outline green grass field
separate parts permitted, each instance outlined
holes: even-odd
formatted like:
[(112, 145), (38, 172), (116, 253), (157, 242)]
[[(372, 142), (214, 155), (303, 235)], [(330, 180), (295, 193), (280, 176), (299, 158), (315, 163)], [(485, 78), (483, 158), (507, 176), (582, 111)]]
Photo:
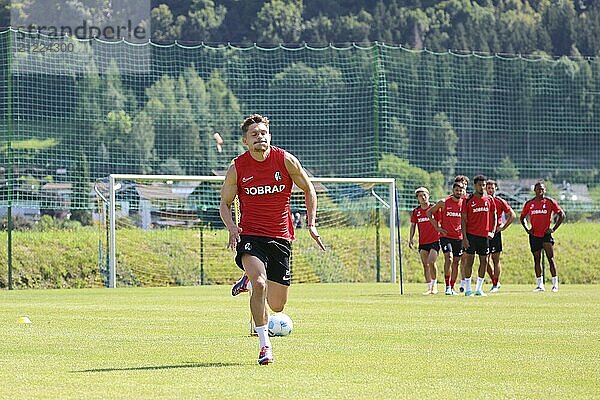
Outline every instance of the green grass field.
[[(91, 228), (72, 230), (13, 232), (13, 280), (15, 288), (77, 288), (102, 286), (98, 250), (99, 230)], [(117, 256), (119, 265), (117, 272), (120, 286), (135, 285), (151, 287), (181, 285), (188, 285), (200, 275), (200, 243), (198, 230), (162, 230), (145, 232), (140, 229), (118, 230)], [(299, 230), (294, 247), (293, 274), (295, 282), (375, 282), (374, 228), (356, 231), (349, 228), (324, 228), (319, 230), (330, 251), (323, 253), (319, 251), (305, 229)], [(600, 284), (600, 248), (597, 244), (600, 237), (600, 223), (565, 223), (555, 235), (555, 252), (561, 282), (572, 284)], [(516, 223), (503, 233), (504, 250), (502, 254), (503, 271), (502, 282), (509, 284), (529, 284), (535, 281), (532, 256), (529, 249), (528, 238), (521, 226)], [(226, 250), (227, 234), (224, 230), (206, 231), (204, 238), (204, 267), (206, 282), (213, 284), (233, 283), (239, 276), (239, 269), (233, 265), (234, 253)], [(408, 227), (402, 227), (402, 261), (404, 282), (424, 282), (423, 271), (417, 250), (408, 250)], [(8, 286), (6, 232), (0, 231), (0, 289)], [(381, 277), (383, 281), (390, 280), (388, 231), (382, 230)], [(443, 255), (438, 260), (438, 280), (443, 281)], [(177, 272), (177, 267), (186, 266), (185, 274)], [(370, 237), (373, 241), (366, 241), (365, 237)]]
[[(587, 399), (600, 397), (600, 285), (562, 285), (559, 293), (532, 293), (530, 285), (504, 285), (501, 293), (483, 298), (421, 296), (422, 284), (408, 284), (402, 297), (395, 284), (301, 284), (292, 286), (286, 311), (296, 323), (291, 337), (274, 338), (275, 365), (257, 366), (258, 339), (246, 335), (249, 316), (247, 295), (231, 298), (228, 286), (153, 288), (0, 291), (0, 346), (0, 374), (3, 386), (0, 398), (20, 399), (43, 398), (185, 398), (212, 399), (247, 398), (323, 399), (342, 398), (556, 398)], [(19, 316), (29, 316), (32, 324), (17, 324)]]

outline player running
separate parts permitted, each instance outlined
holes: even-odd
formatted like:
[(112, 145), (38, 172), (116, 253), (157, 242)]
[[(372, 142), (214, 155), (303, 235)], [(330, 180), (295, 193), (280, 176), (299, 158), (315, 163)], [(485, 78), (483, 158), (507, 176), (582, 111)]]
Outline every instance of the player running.
[[(520, 217), (520, 221), (525, 230), (529, 235), (530, 248), (534, 259), (534, 268), (537, 281), (537, 285), (534, 291), (539, 292), (545, 291), (544, 282), (544, 278), (542, 274), (541, 259), (541, 250), (544, 250), (549, 263), (550, 269), (552, 276), (552, 292), (558, 292), (558, 278), (554, 253), (554, 239), (551, 234), (555, 232), (565, 219), (565, 213), (554, 199), (549, 197), (545, 196), (546, 188), (544, 181), (539, 181), (534, 185), (535, 197), (524, 204)], [(552, 217), (552, 213), (556, 215), (554, 226), (550, 228)], [(526, 219), (529, 219), (530, 229), (528, 226)]]
[(488, 261), (487, 271), (492, 281), (492, 286), (490, 293), (498, 292), (501, 286), (500, 281), (500, 277), (502, 270), (500, 260), (500, 254), (503, 250), (501, 232), (505, 230), (514, 220), (516, 216), (515, 212), (505, 200), (495, 195), (498, 188), (497, 182), (493, 180), (488, 180), (486, 184), (486, 191), (489, 196), (493, 198), (496, 206), (497, 221), (494, 235), (489, 242), (490, 255)]
[[(444, 199), (440, 200), (432, 207), (428, 209), (426, 213), (432, 225), (440, 235), (440, 245), (445, 257), (444, 270), (446, 288), (445, 295), (457, 295), (453, 288), (457, 278), (459, 262), (463, 253), (461, 225), (461, 216), (463, 203), (466, 187), (462, 181), (458, 181), (453, 183), (452, 194)], [(441, 212), (441, 223), (437, 222), (434, 216), (438, 211)]]
[[(291, 242), (294, 238), (290, 202), (292, 187), (294, 182), (304, 193), (307, 216), (307, 227), (312, 238), (325, 250), (316, 227), (317, 196), (313, 186), (297, 158), (285, 150), (272, 146), (268, 118), (254, 113), (242, 122), (242, 140), (248, 150), (233, 160), (228, 169), (221, 191), (220, 215), (229, 232), (228, 247), (237, 251), (235, 259), (238, 266), (245, 271), (245, 277), (239, 281), (251, 282), (253, 289), (250, 300), (250, 307), (260, 345), (258, 363), (262, 365), (272, 363), (274, 359), (267, 328), (268, 318), (267, 303), (273, 312), (281, 312), (287, 301), (290, 282), (290, 268)], [(239, 198), (241, 215), (239, 226), (233, 220), (231, 206), (236, 196)]]
[[(414, 237), (416, 229), (418, 226), (419, 238), (419, 252), (424, 270), (425, 279), (428, 285), (428, 288), (424, 295), (437, 294), (437, 268), (435, 263), (440, 249), (439, 236), (438, 232), (434, 229), (426, 212), (433, 206), (429, 202), (429, 190), (424, 187), (420, 187), (415, 190), (415, 194), (419, 202), (419, 206), (414, 209), (411, 215), (411, 219), (409, 245), (410, 250), (414, 248)], [(438, 222), (441, 218), (441, 211), (438, 211), (432, 215)]]
[[(495, 204), (492, 198), (483, 192), (486, 185), (487, 178), (483, 175), (479, 175), (474, 178), (474, 193), (466, 198), (462, 210), (461, 226), (463, 237), (463, 246), (466, 250), (464, 271), (466, 281), (465, 296), (485, 296), (482, 287), (486, 271), (487, 263), (487, 257), (489, 250), (489, 238), (495, 233), (497, 220)], [(471, 275), (475, 252), (479, 255), (480, 262), (475, 292), (473, 293), (471, 289)]]

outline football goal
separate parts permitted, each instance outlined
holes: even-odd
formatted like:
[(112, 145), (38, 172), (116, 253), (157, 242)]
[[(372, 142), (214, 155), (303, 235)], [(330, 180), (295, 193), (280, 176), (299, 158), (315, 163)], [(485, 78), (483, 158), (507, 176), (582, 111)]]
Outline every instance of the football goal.
[[(139, 175), (113, 174), (95, 183), (98, 205), (96, 218), (99, 223), (99, 266), (108, 287), (131, 286), (164, 286), (233, 283), (241, 274), (234, 262), (234, 253), (226, 249), (228, 234), (219, 216), (220, 191), (224, 176)], [(395, 187), (393, 178), (314, 178), (312, 180), (318, 196), (317, 226), (327, 249), (324, 253), (311, 238), (306, 227), (306, 211), (303, 192), (294, 186), (290, 208), (293, 218), (296, 239), (292, 245), (291, 273), (293, 282), (396, 282), (396, 265), (397, 261)], [(235, 203), (233, 213), (240, 214)]]

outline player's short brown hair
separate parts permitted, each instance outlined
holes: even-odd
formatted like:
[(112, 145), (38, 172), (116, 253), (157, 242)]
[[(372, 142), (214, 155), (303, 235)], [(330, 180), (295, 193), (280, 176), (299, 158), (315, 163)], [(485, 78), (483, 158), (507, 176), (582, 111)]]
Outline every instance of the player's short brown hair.
[(248, 129), (251, 125), (259, 123), (264, 123), (268, 128), (269, 126), (269, 121), (268, 117), (260, 115), (261, 114), (252, 114), (244, 119), (243, 123), (241, 125), (242, 135), (245, 135)]
[(463, 175), (457, 175), (454, 181), (457, 182), (462, 182), (466, 185), (464, 186), (468, 186), (469, 182), (469, 178), (467, 176)]
[(498, 186), (497, 181), (490, 179), (488, 181), (487, 179), (486, 185), (490, 185), (490, 184), (495, 186), (497, 190), (498, 188)]

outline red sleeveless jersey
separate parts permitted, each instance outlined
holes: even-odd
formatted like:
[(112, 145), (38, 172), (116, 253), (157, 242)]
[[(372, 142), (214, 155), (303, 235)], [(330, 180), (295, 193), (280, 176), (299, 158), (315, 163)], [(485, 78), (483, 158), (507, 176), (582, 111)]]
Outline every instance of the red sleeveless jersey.
[(270, 152), (263, 162), (253, 159), (248, 151), (234, 159), (237, 176), (238, 197), (240, 202), (241, 221), (239, 225), (242, 230), (241, 234), (283, 239), (290, 241), (294, 239), (294, 232), (290, 208), (290, 201), (293, 182), (285, 166), (284, 158), (285, 150), (270, 145)]

